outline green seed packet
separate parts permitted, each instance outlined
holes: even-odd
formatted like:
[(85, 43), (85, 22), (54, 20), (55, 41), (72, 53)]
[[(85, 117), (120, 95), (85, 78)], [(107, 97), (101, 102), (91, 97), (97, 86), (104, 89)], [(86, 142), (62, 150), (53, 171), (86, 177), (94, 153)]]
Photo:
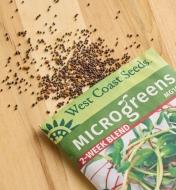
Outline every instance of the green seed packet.
[(95, 85), (62, 109), (55, 115), (47, 120), (41, 127), (51, 141), (66, 152), (71, 160), (80, 170), (95, 186), (98, 190), (116, 190), (120, 189), (125, 190), (175, 190), (176, 188), (176, 74), (175, 70), (164, 61), (155, 50), (149, 49), (141, 55), (122, 67), (118, 70)]

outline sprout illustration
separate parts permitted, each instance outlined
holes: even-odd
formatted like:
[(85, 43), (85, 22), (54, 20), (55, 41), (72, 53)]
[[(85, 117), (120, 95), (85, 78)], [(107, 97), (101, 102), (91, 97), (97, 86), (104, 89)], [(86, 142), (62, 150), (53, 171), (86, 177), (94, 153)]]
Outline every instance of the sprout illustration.
[[(97, 157), (99, 159), (106, 159), (108, 163), (111, 163), (113, 168), (115, 168), (118, 174), (123, 176), (123, 182), (119, 181), (113, 188), (108, 188), (107, 182), (103, 190), (131, 190), (134, 184), (138, 186), (141, 190), (176, 190), (176, 108), (169, 106), (166, 108), (158, 111), (159, 115), (157, 121), (153, 121), (152, 117), (150, 117), (141, 123), (140, 125), (133, 129), (133, 133), (135, 137), (125, 146), (123, 139), (118, 139), (111, 145), (106, 149), (106, 154)], [(107, 167), (106, 162), (94, 175), (101, 171), (103, 167)], [(86, 171), (89, 165), (91, 165), (94, 160), (97, 161), (96, 157), (86, 166)], [(109, 171), (106, 175), (106, 179), (110, 178)], [(112, 169), (110, 167), (108, 171)], [(162, 130), (162, 126), (164, 127)]]

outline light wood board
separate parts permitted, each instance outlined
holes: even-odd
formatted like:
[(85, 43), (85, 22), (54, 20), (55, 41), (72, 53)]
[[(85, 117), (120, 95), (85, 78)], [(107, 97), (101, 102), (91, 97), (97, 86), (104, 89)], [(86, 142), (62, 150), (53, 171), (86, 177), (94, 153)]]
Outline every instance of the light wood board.
[[(52, 0), (25, 0), (25, 4), (21, 4), (21, 0), (14, 0), (14, 4), (9, 4), (9, 0), (0, 0), (0, 80), (5, 76), (7, 72), (2, 65), (6, 62), (6, 58), (14, 52), (19, 41), (16, 32), (22, 30), (27, 30), (32, 39), (36, 39), (35, 31), (42, 28), (44, 22), (51, 22), (55, 13), (57, 13), (59, 17), (55, 20), (58, 26), (58, 36), (68, 31), (71, 31), (77, 28), (86, 28), (91, 24), (98, 29), (98, 34), (104, 37), (109, 45), (114, 45), (114, 39), (118, 36), (119, 40), (117, 55), (121, 55), (124, 51), (125, 46), (130, 43), (126, 37), (126, 33), (139, 34), (138, 42), (142, 45), (139, 49), (133, 47), (129, 51), (131, 56), (134, 57), (141, 52), (150, 47), (154, 47), (171, 65), (176, 66), (176, 24), (175, 20), (176, 16), (176, 0), (89, 0), (61, 0), (57, 5), (53, 6), (50, 13), (46, 14), (47, 7), (52, 4)], [(31, 109), (29, 103), (33, 98), (27, 94), (19, 96), (15, 89), (10, 91), (6, 90), (0, 94), (0, 188), (2, 190), (92, 190), (95, 188), (79, 173), (78, 169), (73, 168), (70, 163), (66, 158), (44, 135), (40, 133), (39, 125), (48, 117), (45, 112), (46, 108), (53, 109), (51, 102), (42, 103), (34, 109)], [(18, 111), (14, 112), (13, 109), (7, 109), (7, 103), (20, 105)], [(4, 35), (7, 31), (10, 36), (10, 43), (5, 41)], [(39, 22), (35, 22), (35, 18), (39, 12), (42, 16)], [(38, 60), (42, 52), (31, 54)], [(73, 22), (73, 17), (77, 13), (79, 14), (77, 22)], [(118, 10), (122, 11), (118, 19), (114, 19)], [(52, 37), (46, 35), (46, 39), (52, 42)], [(15, 8), (19, 9), (18, 13), (14, 13)], [(9, 18), (14, 15), (14, 20)], [(150, 42), (151, 38), (155, 40)], [(87, 7), (87, 3), (91, 4)]]

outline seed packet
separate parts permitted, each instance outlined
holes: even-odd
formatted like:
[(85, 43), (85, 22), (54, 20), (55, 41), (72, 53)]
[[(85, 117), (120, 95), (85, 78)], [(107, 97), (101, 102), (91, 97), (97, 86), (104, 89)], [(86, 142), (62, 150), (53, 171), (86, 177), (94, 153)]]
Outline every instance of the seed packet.
[(67, 105), (55, 115), (47, 120), (41, 127), (51, 141), (52, 141), (66, 153), (72, 161), (88, 179), (99, 190), (167, 190), (176, 190), (176, 74), (175, 70), (164, 61), (155, 50), (149, 49), (141, 55), (92, 87), (90, 89)]

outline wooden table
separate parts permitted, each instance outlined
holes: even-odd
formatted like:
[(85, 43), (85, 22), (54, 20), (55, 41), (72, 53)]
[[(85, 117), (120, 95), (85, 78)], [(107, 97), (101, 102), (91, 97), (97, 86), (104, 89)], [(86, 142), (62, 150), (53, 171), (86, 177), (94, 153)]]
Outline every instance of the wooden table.
[[(19, 41), (16, 32), (22, 30), (27, 30), (30, 37), (34, 40), (36, 39), (35, 31), (42, 28), (44, 22), (51, 22), (55, 13), (59, 14), (57, 22), (59, 31), (57, 35), (79, 28), (86, 28), (91, 24), (98, 29), (98, 34), (104, 37), (109, 45), (114, 45), (114, 38), (119, 37), (119, 43), (117, 49), (117, 55), (121, 55), (124, 51), (125, 46), (130, 43), (126, 36), (128, 33), (139, 34), (138, 42), (142, 45), (140, 48), (132, 48), (128, 51), (133, 58), (139, 53), (148, 48), (153, 47), (170, 63), (175, 67), (176, 57), (176, 26), (175, 22), (176, 14), (176, 0), (170, 0), (167, 1), (163, 0), (60, 0), (60, 2), (51, 8), (50, 14), (46, 14), (47, 7), (52, 4), (52, 0), (25, 0), (24, 4), (21, 4), (21, 0), (15, 0), (11, 5), (8, 0), (0, 0), (0, 7), (0, 80), (7, 75), (7, 71), (4, 65), (9, 55), (13, 54)], [(39, 104), (35, 109), (31, 109), (29, 104), (32, 100), (32, 97), (26, 94), (20, 96), (15, 89), (9, 90), (4, 90), (0, 95), (0, 120), (1, 124), (0, 129), (0, 190), (84, 190), (89, 190), (94, 189), (78, 171), (73, 168), (62, 152), (58, 151), (40, 131), (38, 126), (48, 117), (45, 111), (47, 108), (52, 109), (52, 104), (49, 102)], [(20, 109), (13, 111), (13, 108), (7, 109), (8, 102), (13, 105), (18, 104)], [(5, 40), (4, 35), (8, 31), (10, 38), (10, 43)], [(35, 18), (39, 13), (42, 15), (39, 22), (35, 22)], [(30, 55), (38, 59), (42, 52)], [(78, 12), (78, 20), (75, 22), (72, 17)], [(53, 38), (48, 35), (45, 39), (52, 42)], [(122, 11), (121, 12), (118, 19), (115, 19), (118, 10)], [(14, 13), (16, 8), (18, 8), (18, 12)], [(25, 42), (22, 47), (25, 49)], [(86, 5), (90, 2), (90, 6)], [(12, 63), (11, 67), (15, 67)], [(13, 19), (10, 17), (14, 15)]]

